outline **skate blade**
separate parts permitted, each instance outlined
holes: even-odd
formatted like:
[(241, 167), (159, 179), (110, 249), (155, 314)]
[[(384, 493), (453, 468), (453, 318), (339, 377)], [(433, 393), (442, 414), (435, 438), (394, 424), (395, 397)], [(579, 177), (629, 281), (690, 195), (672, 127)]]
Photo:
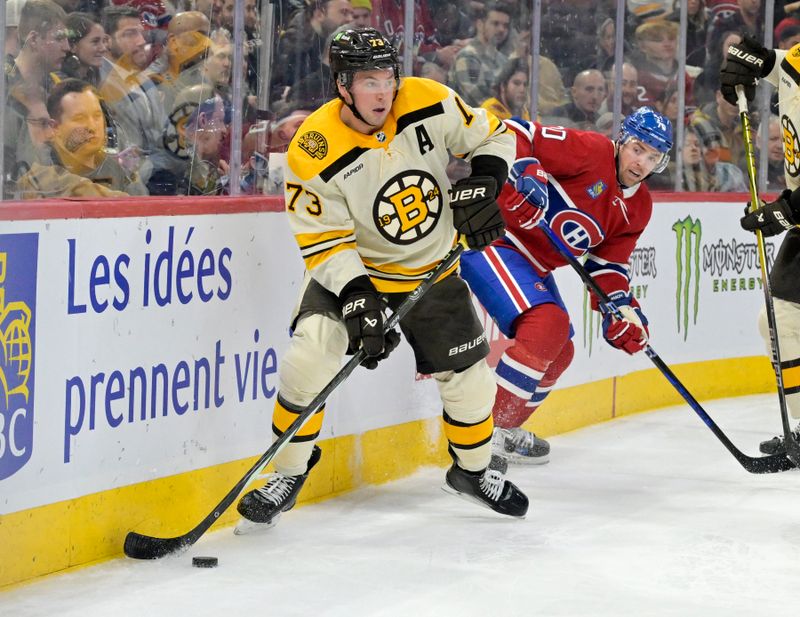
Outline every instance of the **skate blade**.
[(529, 466), (543, 465), (549, 463), (549, 454), (544, 456), (536, 457), (525, 456), (512, 453), (508, 453), (504, 452), (501, 456), (510, 464), (514, 465)]
[(496, 511), (484, 502), (470, 495), (460, 492), (453, 488), (445, 482), (441, 487), (444, 492), (451, 494), (471, 503), (476, 504), (487, 510), (499, 516), (506, 518), (513, 518), (522, 519), (526, 518), (526, 515), (516, 516)]
[(280, 517), (280, 513), (278, 513), (272, 520), (266, 523), (257, 523), (241, 517), (234, 528), (234, 535), (251, 535), (261, 533), (269, 530), (276, 526), (277, 522)]

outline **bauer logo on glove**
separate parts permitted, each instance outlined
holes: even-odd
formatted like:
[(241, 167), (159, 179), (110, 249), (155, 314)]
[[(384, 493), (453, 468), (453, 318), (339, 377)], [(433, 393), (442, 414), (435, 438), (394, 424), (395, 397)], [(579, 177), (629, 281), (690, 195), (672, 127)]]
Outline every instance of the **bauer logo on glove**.
[(470, 176), (459, 181), (452, 187), (450, 205), (453, 212), (453, 222), (456, 229), (464, 235), (469, 249), (482, 250), (502, 235), (504, 228), (502, 216), (496, 200), (497, 188), (497, 181), (491, 176)]

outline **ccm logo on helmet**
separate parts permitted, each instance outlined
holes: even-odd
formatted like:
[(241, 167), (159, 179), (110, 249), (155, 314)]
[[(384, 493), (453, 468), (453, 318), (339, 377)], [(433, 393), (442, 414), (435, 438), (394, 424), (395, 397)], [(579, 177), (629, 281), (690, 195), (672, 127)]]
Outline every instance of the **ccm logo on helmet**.
[(452, 191), (452, 201), (458, 202), (458, 201), (471, 199), (486, 196), (486, 191), (485, 187), (474, 187), (472, 188), (467, 188), (456, 191)]

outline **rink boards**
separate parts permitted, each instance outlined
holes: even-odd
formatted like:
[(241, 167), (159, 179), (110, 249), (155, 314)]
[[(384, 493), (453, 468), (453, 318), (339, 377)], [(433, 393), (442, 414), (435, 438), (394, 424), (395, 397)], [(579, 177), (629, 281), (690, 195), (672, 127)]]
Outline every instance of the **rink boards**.
[[(288, 322), (302, 278), (303, 266), (278, 200), (259, 198), (198, 199), (98, 202), (55, 201), (3, 207), (0, 219), (0, 586), (119, 554), (127, 530), (170, 536), (190, 529), (221, 498), (270, 442), (271, 411), (278, 385), (277, 369), (289, 339)], [(631, 260), (632, 287), (649, 319), (652, 345), (699, 399), (767, 391), (775, 385), (754, 320), (763, 301), (754, 237), (740, 230), (738, 222), (746, 196), (682, 195), (658, 197), (652, 220)], [(414, 372), (411, 349), (404, 344), (376, 372), (358, 371), (330, 398), (321, 437), (325, 454), (304, 492), (305, 501), (365, 484), (394, 480), (423, 465), (442, 465), (447, 461), (435, 384)], [(574, 321), (576, 358), (555, 392), (529, 425), (545, 436), (641, 410), (677, 403), (681, 400), (643, 355), (632, 358), (607, 346), (600, 335), (600, 324), (575, 274), (563, 268), (557, 279)], [(506, 342), (481, 310), (496, 361)]]

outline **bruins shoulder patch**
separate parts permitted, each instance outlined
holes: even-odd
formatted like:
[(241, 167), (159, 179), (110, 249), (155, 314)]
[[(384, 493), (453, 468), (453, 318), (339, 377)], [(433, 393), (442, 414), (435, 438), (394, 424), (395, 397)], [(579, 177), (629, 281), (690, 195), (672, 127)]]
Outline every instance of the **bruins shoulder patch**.
[(327, 141), (323, 135), (316, 131), (308, 131), (301, 136), (297, 142), (298, 146), (310, 156), (322, 160), (328, 154), (328, 145)]

